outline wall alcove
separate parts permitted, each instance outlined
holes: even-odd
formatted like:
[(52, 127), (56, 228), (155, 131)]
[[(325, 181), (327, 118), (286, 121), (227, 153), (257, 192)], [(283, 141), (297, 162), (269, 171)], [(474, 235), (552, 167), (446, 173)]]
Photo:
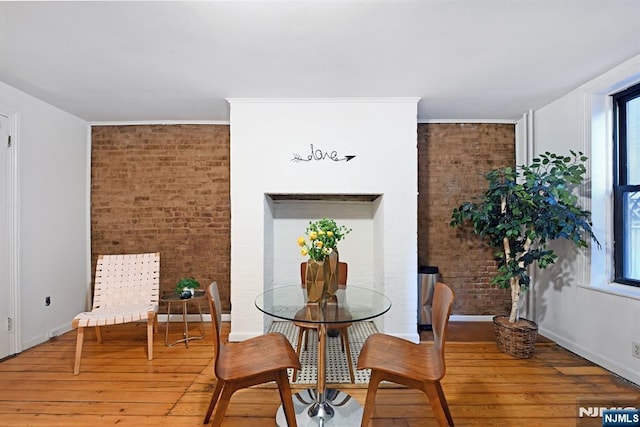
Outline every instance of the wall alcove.
[[(265, 254), (272, 253), (272, 262), (265, 262), (265, 286), (268, 286), (268, 281), (271, 276), (274, 283), (290, 283), (295, 284), (299, 282), (299, 264), (307, 259), (301, 255), (296, 242), (299, 236), (303, 236), (308, 223), (324, 217), (335, 219), (337, 223), (351, 229), (350, 233), (339, 243), (340, 260), (350, 264), (350, 284), (365, 287), (372, 288), (375, 269), (383, 266), (374, 262), (374, 246), (384, 252), (384, 242), (375, 238), (384, 234), (382, 221), (376, 221), (376, 215), (382, 215), (381, 205), (383, 194), (288, 194), (265, 194)], [(382, 276), (382, 271), (378, 271), (378, 276)], [(272, 274), (268, 271), (272, 268)]]

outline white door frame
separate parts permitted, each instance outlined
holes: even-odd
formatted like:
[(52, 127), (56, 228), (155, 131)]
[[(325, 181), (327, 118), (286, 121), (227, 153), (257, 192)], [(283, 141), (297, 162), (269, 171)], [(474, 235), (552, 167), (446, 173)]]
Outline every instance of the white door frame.
[(7, 153), (7, 164), (6, 177), (8, 185), (7, 192), (7, 199), (8, 209), (7, 213), (8, 249), (8, 270), (9, 274), (8, 315), (11, 320), (11, 327), (9, 341), (9, 355), (16, 354), (22, 352), (21, 335), (21, 320), (19, 283), (20, 283), (20, 219), (19, 182), (19, 114), (0, 107), (0, 113), (9, 118), (9, 133), (11, 137), (11, 146)]

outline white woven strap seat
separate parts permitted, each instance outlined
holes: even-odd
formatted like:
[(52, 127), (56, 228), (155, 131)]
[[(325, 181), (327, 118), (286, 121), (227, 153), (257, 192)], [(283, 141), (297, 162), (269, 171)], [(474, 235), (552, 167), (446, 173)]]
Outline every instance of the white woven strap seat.
[(157, 313), (159, 308), (158, 304), (150, 305), (124, 305), (117, 307), (96, 309), (91, 312), (86, 312), (78, 314), (73, 321), (77, 327), (86, 327), (103, 326), (119, 324), (140, 321), (145, 321), (152, 317)]
[(141, 321), (147, 321), (148, 360), (153, 360), (153, 332), (157, 325), (157, 314), (159, 307), (159, 289), (160, 253), (147, 253), (145, 254), (110, 255), (100, 255), (97, 261), (95, 279), (93, 306), (91, 311), (78, 314), (72, 321), (72, 327), (78, 329), (74, 370), (74, 375), (78, 375), (80, 366), (85, 327), (95, 327), (98, 342), (103, 342), (99, 327)]

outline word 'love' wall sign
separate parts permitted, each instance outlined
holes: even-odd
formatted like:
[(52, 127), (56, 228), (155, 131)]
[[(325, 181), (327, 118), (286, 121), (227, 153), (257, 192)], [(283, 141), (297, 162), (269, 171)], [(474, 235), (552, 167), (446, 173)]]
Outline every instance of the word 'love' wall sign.
[(304, 157), (297, 153), (293, 153), (293, 157), (290, 161), (297, 162), (303, 162), (316, 161), (329, 160), (337, 162), (340, 161), (349, 161), (356, 157), (355, 155), (346, 155), (342, 157), (339, 156), (337, 151), (324, 151), (320, 149), (315, 149), (313, 144), (310, 144), (310, 151), (308, 155)]

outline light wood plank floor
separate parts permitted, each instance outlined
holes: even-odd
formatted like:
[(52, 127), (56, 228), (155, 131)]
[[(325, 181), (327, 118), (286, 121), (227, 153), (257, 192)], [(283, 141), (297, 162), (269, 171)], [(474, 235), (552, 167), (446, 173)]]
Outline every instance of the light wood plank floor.
[[(92, 330), (86, 333), (84, 354), (80, 376), (72, 376), (76, 332), (66, 334), (0, 363), (0, 426), (174, 426), (200, 426), (213, 389), (212, 346), (210, 340), (192, 341), (188, 349), (183, 344), (168, 348), (164, 344), (164, 324), (156, 336), (153, 361), (146, 360), (145, 327), (141, 323), (104, 328), (102, 345), (97, 344)], [(447, 345), (448, 370), (443, 385), (456, 426), (575, 426), (577, 419), (577, 400), (582, 399), (608, 399), (614, 396), (640, 398), (640, 388), (547, 341), (538, 343), (533, 359), (519, 360), (498, 352), (494, 341), (458, 341), (454, 335)], [(379, 391), (372, 427), (418, 427), (435, 425), (426, 397), (419, 392), (397, 388), (386, 388)], [(274, 426), (274, 415), (280, 401), (275, 386), (238, 391), (232, 399), (223, 425), (233, 427)], [(366, 392), (363, 387), (340, 385), (363, 404)]]

